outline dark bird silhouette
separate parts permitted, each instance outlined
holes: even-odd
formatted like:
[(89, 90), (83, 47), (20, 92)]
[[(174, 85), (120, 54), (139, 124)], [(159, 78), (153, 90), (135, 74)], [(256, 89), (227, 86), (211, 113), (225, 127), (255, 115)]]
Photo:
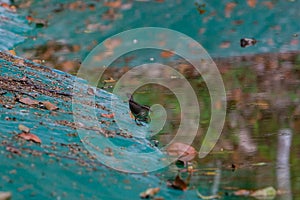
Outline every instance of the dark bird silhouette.
[(146, 122), (147, 124), (150, 120), (149, 115), (150, 107), (146, 105), (141, 105), (134, 101), (133, 97), (134, 96), (130, 95), (129, 103), (129, 107), (131, 112), (135, 118), (135, 121), (137, 125), (142, 125), (141, 121), (142, 122)]
[(245, 48), (246, 47), (255, 45), (257, 42), (258, 41), (253, 38), (242, 38), (240, 41), (240, 43), (241, 47)]

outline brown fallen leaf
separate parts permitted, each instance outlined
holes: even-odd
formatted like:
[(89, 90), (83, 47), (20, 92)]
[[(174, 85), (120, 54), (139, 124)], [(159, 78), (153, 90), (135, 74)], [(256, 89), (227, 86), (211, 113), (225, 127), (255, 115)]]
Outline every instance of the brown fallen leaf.
[(225, 17), (228, 18), (230, 17), (233, 10), (236, 6), (236, 3), (230, 2), (226, 4), (225, 11)]
[(187, 191), (188, 184), (182, 179), (181, 178), (179, 175), (179, 173), (175, 178), (175, 180), (174, 181), (170, 183), (171, 182), (168, 182), (168, 186), (172, 187), (172, 188), (185, 191), (186, 189)]
[(39, 104), (39, 101), (35, 100), (31, 100), (33, 99), (26, 97), (28, 98), (20, 98), (18, 101), (21, 103), (28, 105), (35, 105)]
[(197, 154), (197, 151), (191, 146), (183, 143), (177, 142), (171, 144), (167, 147), (167, 151), (168, 155), (173, 156), (177, 156), (179, 161), (183, 161), (186, 166), (186, 162), (188, 162), (194, 159)]
[[(9, 146), (7, 146), (6, 149), (8, 151), (15, 154), (20, 155), (22, 154), (20, 150), (16, 148)], [(0, 199), (1, 200), (1, 197)]]
[(16, 52), (13, 50), (9, 50), (8, 52), (12, 55), (16, 56)]
[(247, 2), (248, 6), (254, 8), (256, 5), (257, 1), (255, 0), (247, 0)]
[(266, 6), (270, 9), (273, 9), (274, 5), (271, 1), (265, 1), (267, 2), (262, 2), (262, 4)]
[(10, 5), (7, 3), (0, 3), (0, 6), (10, 11), (11, 12), (16, 12), (17, 10), (16, 6), (12, 5)]
[(118, 8), (122, 5), (122, 1), (120, 0), (114, 0), (116, 1), (104, 2), (104, 5), (112, 8)]
[(27, 21), (30, 23), (34, 23), (37, 25), (35, 26), (39, 28), (42, 27), (47, 26), (48, 23), (47, 20), (35, 18), (30, 15), (26, 16)]
[(101, 116), (107, 118), (114, 118), (114, 113), (106, 114), (102, 113)]
[(196, 6), (199, 13), (200, 14), (202, 15), (203, 14), (206, 12), (205, 8), (206, 4), (203, 4), (195, 3), (195, 7)]
[(233, 194), (237, 196), (249, 196), (251, 192), (251, 191), (244, 189), (239, 189), (241, 190), (234, 191), (234, 193)]
[(108, 79), (104, 80), (104, 83), (113, 83), (117, 81), (115, 80), (111, 77)]
[(158, 188), (150, 188), (148, 189), (144, 192), (140, 193), (140, 197), (144, 199), (153, 198), (160, 190), (160, 188), (156, 187)]
[(30, 132), (30, 128), (26, 127), (25, 125), (19, 124), (18, 128), (20, 128), (18, 129), (25, 133), (29, 133)]
[(18, 137), (22, 137), (20, 138), (30, 141), (32, 141), (36, 143), (41, 143), (41, 139), (37, 136), (31, 133), (23, 133), (25, 132), (18, 134)]
[(224, 41), (218, 46), (221, 48), (229, 48), (231, 44), (229, 41)]
[(160, 53), (160, 57), (165, 58), (169, 58), (175, 55), (174, 54), (174, 53), (170, 51), (163, 51)]
[(52, 111), (58, 110), (59, 108), (50, 102), (48, 101), (44, 101), (46, 102), (42, 102), (46, 109)]

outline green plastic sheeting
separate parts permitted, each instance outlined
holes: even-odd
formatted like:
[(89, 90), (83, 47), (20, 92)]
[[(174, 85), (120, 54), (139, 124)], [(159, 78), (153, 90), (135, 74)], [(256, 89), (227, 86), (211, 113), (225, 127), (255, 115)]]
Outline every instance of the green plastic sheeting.
[[(73, 119), (72, 106), (72, 97), (77, 92), (72, 89), (73, 82), (78, 79), (73, 76), (38, 65), (23, 59), (0, 53), (0, 164), (0, 191), (8, 191), (12, 192), (13, 199), (131, 199), (140, 199), (139, 194), (150, 187), (160, 187), (161, 191), (157, 194), (167, 199), (197, 199), (195, 191), (188, 191), (184, 192), (168, 188), (164, 177), (165, 169), (147, 174), (133, 174), (120, 172), (105, 166), (87, 151), (77, 133), (76, 129), (84, 129), (98, 135), (99, 131), (88, 126), (89, 121), (81, 123), (75, 123)], [(95, 90), (96, 113), (102, 123), (112, 125), (104, 126), (108, 137), (102, 136), (103, 138), (127, 145), (129, 149), (131, 145), (138, 150), (144, 150), (147, 145), (148, 150), (153, 150), (147, 139), (141, 139), (133, 137), (127, 137), (129, 133), (121, 132), (110, 118), (99, 117), (103, 113), (109, 113), (113, 95), (102, 90)], [(41, 144), (25, 140), (17, 136), (22, 132), (18, 125), (23, 125), (30, 128), (30, 132), (41, 139)], [(41, 102), (47, 101), (60, 109), (53, 111), (49, 110), (41, 104), (25, 102), (24, 97)], [(83, 79), (81, 91), (88, 91), (88, 86)], [(141, 131), (146, 130), (146, 126), (140, 130), (131, 118), (129, 126), (134, 126)], [(120, 111), (128, 113), (128, 106), (126, 101)]]
[[(8, 50), (13, 48), (17, 44), (24, 41), (26, 39), (25, 34), (27, 32), (32, 29), (30, 28), (26, 22), (25, 17), (22, 17), (15, 13), (1, 6), (0, 7), (0, 50)], [(0, 3), (4, 3), (6, 2), (0, 1)]]

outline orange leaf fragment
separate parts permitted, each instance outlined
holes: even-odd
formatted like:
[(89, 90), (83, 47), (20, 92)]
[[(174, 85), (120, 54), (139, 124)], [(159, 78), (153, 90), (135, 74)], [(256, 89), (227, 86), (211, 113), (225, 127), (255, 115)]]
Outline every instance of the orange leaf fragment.
[(35, 142), (36, 143), (41, 143), (41, 139), (37, 136), (31, 133), (23, 133), (25, 132), (21, 133), (17, 136), (20, 137), (26, 140)]
[(174, 53), (170, 51), (162, 51), (160, 54), (161, 57), (164, 58), (169, 58), (175, 55), (174, 54)]
[(115, 114), (114, 116), (114, 113), (106, 114), (102, 113), (101, 116), (107, 118), (114, 118)]
[(12, 55), (16, 56), (16, 52), (13, 50), (9, 50), (8, 52)]
[(231, 14), (232, 10), (236, 7), (236, 3), (230, 2), (226, 4), (225, 11), (225, 17), (228, 18), (232, 15)]
[(257, 1), (255, 0), (247, 0), (247, 2), (248, 6), (254, 8), (256, 5)]
[(60, 109), (59, 108), (50, 102), (46, 101), (42, 103), (44, 104), (43, 105), (47, 108), (45, 109), (52, 111)]
[(122, 4), (121, 0), (115, 0), (117, 1), (105, 2), (104, 5), (112, 8), (119, 8)]
[(239, 196), (249, 196), (251, 192), (251, 191), (245, 189), (241, 189), (236, 191), (235, 190), (234, 195)]

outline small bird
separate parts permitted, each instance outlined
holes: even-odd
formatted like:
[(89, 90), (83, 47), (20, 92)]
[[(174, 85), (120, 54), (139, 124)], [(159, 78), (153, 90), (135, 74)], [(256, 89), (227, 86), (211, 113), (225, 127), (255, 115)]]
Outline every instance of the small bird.
[(134, 96), (130, 95), (129, 103), (129, 107), (131, 112), (135, 118), (135, 121), (137, 125), (142, 125), (142, 123), (140, 122), (144, 122), (148, 123), (150, 119), (149, 116), (149, 111), (151, 111), (149, 106), (145, 105), (141, 105), (134, 101), (133, 97)]
[(253, 38), (242, 38), (240, 41), (240, 43), (241, 47), (245, 48), (246, 47), (255, 45), (257, 42), (257, 40)]

